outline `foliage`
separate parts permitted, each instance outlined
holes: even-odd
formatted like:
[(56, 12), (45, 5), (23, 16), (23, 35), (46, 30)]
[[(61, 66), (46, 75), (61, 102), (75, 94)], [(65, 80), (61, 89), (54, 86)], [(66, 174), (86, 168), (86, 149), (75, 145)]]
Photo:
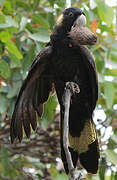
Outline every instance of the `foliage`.
[[(34, 58), (46, 44), (49, 40), (49, 37), (53, 29), (53, 25), (54, 25), (58, 16), (66, 6), (66, 0), (0, 0), (0, 129), (1, 127), (0, 136), (0, 146), (1, 150), (0, 157), (0, 179), (31, 179), (30, 172), (33, 174), (35, 179), (45, 179), (49, 177), (55, 179), (67, 179), (66, 175), (60, 169), (61, 174), (56, 168), (56, 162), (40, 162), (40, 157), (38, 157), (38, 161), (29, 154), (25, 154), (24, 152), (29, 151), (25, 149), (20, 152), (17, 147), (21, 148), (21, 145), (15, 146), (10, 145), (9, 134), (9, 124), (13, 110), (14, 105), (18, 93), (23, 81), (25, 78), (28, 70)], [(116, 152), (117, 144), (117, 115), (116, 111), (117, 107), (117, 42), (117, 7), (115, 6), (111, 7), (106, 4), (104, 0), (96, 0), (92, 2), (85, 0), (78, 1), (72, 0), (72, 6), (81, 7), (85, 12), (87, 20), (87, 26), (91, 28), (94, 33), (97, 33), (98, 37), (98, 42), (94, 47), (89, 47), (94, 56), (97, 67), (99, 82), (99, 98), (94, 118), (99, 138), (101, 153), (100, 166), (99, 171), (97, 176), (89, 176), (89, 180), (117, 180), (117, 156)], [(39, 119), (39, 122), (42, 127), (46, 129), (49, 123), (55, 116), (55, 110), (57, 103), (54, 95), (45, 106), (45, 114), (42, 119)], [(38, 136), (33, 132), (31, 139), (32, 141)], [(28, 140), (24, 138), (23, 145), (25, 143), (31, 147)], [(58, 130), (53, 133), (58, 134)], [(44, 178), (44, 173), (48, 175)], [(59, 156), (57, 153), (55, 158)], [(37, 148), (36, 146), (31, 148)]]

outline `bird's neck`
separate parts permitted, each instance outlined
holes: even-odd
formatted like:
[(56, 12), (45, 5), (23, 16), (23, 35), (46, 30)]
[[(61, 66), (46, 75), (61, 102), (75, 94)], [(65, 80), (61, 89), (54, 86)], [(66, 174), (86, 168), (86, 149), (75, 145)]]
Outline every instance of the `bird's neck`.
[(68, 36), (68, 30), (63, 26), (60, 27), (56, 26), (55, 26), (54, 30), (51, 36), (51, 43), (53, 47), (58, 48), (68, 48), (69, 46), (70, 40)]

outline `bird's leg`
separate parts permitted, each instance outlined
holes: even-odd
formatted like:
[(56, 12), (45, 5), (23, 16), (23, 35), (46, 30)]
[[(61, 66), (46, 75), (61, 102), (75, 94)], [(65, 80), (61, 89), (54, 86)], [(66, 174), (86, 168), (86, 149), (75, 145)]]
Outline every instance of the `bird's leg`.
[(76, 83), (72, 82), (67, 82), (66, 84), (64, 96), (64, 104), (65, 108), (64, 119), (64, 125), (63, 140), (63, 144), (64, 148), (67, 161), (68, 165), (69, 172), (70, 178), (70, 180), (75, 180), (79, 179), (79, 176), (76, 171), (73, 165), (71, 154), (68, 147), (69, 147), (69, 140), (68, 136), (69, 132), (69, 112), (70, 104), (71, 96), (76, 93), (79, 93), (80, 92), (80, 88), (79, 87)]

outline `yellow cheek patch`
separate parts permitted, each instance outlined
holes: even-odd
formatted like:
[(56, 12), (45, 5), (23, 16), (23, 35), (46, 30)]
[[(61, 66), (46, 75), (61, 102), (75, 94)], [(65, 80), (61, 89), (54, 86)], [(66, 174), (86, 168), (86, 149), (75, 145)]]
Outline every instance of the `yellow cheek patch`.
[(57, 25), (61, 25), (63, 21), (63, 14), (61, 14), (58, 18), (56, 23)]

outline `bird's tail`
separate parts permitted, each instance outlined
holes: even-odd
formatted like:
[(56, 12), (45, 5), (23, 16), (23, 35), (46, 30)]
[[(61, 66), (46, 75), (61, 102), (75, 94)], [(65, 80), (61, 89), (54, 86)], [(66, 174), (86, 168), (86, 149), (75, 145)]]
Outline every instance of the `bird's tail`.
[[(71, 153), (73, 163), (74, 167), (76, 167), (78, 159), (79, 158), (81, 165), (86, 169), (88, 173), (96, 174), (98, 169), (99, 150), (98, 143), (96, 136), (95, 128), (93, 123), (92, 120), (87, 120), (85, 123), (83, 130), (81, 132), (79, 137), (72, 137), (70, 133), (69, 134), (69, 149)], [(61, 142), (61, 154), (65, 170), (67, 174), (69, 173), (68, 166), (64, 150), (63, 145)]]

